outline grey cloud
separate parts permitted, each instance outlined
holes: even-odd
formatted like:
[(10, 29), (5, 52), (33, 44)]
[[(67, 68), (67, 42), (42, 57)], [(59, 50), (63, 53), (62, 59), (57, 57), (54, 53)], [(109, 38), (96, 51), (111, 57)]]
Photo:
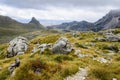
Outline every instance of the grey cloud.
[(119, 7), (120, 3), (120, 0), (1, 0), (1, 3), (15, 7), (20, 8), (32, 8), (36, 9), (45, 8), (47, 6), (53, 6), (68, 7), (73, 6), (76, 7), (74, 6), (79, 7), (93, 7), (108, 6), (112, 6)]

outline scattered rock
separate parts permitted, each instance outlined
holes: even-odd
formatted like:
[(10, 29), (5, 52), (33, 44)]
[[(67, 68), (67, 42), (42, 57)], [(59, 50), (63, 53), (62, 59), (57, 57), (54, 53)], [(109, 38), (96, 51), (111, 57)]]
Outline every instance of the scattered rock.
[(87, 45), (91, 46), (95, 46), (96, 44), (97, 43), (92, 43), (92, 42)]
[(93, 60), (96, 60), (101, 63), (108, 63), (109, 61), (107, 59), (103, 58), (93, 58)]
[(8, 52), (7, 57), (12, 57), (19, 54), (24, 54), (25, 50), (26, 52), (28, 48), (28, 42), (27, 44), (28, 40), (25, 38), (20, 36), (16, 38), (9, 42), (9, 46), (7, 50)]
[(96, 41), (100, 41), (101, 42), (106, 41), (106, 39), (101, 37), (95, 38)]
[(78, 56), (79, 58), (88, 57), (92, 57), (92, 55), (88, 54), (79, 54)]
[(82, 52), (79, 50), (75, 50), (75, 53), (74, 54), (78, 55)]
[(50, 48), (51, 48), (52, 44), (48, 43), (50, 44), (42, 44), (38, 47), (40, 48), (40, 53), (44, 52), (45, 49)]
[(39, 49), (35, 47), (33, 47), (32, 53), (36, 53)]
[(15, 74), (14, 70), (18, 67), (20, 66), (20, 61), (18, 57), (15, 61), (15, 63), (11, 64), (8, 68), (9, 72), (10, 70), (11, 75)]
[(73, 35), (72, 36), (75, 38), (79, 37), (79, 35), (75, 32), (71, 34)]
[(55, 53), (61, 53), (65, 54), (71, 52), (73, 49), (67, 38), (61, 38), (53, 45), (52, 52)]
[(120, 34), (118, 34), (116, 35), (111, 32), (107, 33), (105, 33), (104, 36), (108, 41), (115, 42), (120, 42)]

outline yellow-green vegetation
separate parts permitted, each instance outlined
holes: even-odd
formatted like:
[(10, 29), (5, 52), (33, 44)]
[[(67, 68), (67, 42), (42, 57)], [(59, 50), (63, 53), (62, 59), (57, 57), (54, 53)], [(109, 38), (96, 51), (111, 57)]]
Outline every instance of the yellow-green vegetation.
[[(40, 35), (33, 39), (29, 41), (29, 48), (27, 52), (23, 55), (19, 55), (11, 58), (5, 58), (7, 51), (8, 44), (6, 44), (0, 45), (0, 67), (2, 67), (2, 69), (0, 72), (0, 80), (64, 80), (65, 77), (75, 74), (79, 69), (79, 67), (88, 67), (88, 73), (87, 80), (112, 80), (112, 78), (117, 78), (117, 80), (120, 80), (120, 65), (119, 60), (120, 62), (120, 56), (119, 51), (115, 51), (111, 49), (110, 45), (114, 46), (115, 50), (118, 49), (120, 49), (120, 43), (118, 42), (112, 42), (102, 41), (104, 42), (95, 41), (95, 38), (104, 36), (100, 33), (92, 32), (79, 32), (79, 37), (76, 38), (72, 37), (72, 33), (58, 33), (55, 31), (51, 31), (53, 32), (48, 32), (44, 34), (44, 32), (41, 32)], [(55, 54), (50, 51), (52, 50), (46, 49), (41, 55), (38, 50), (34, 55), (31, 56), (31, 52), (33, 48), (33, 46), (37, 43), (41, 43), (39, 44), (46, 43), (53, 43), (53, 44), (61, 37), (67, 37), (70, 42), (74, 47), (76, 50), (80, 50), (81, 52), (81, 54), (86, 54), (93, 55), (89, 57), (89, 56), (81, 58), (74, 54), (75, 51), (70, 52), (72, 53), (66, 54)], [(18, 66), (15, 71), (16, 73), (14, 77), (10, 77), (10, 73), (8, 72), (8, 68), (11, 63), (14, 63), (14, 61), (16, 58), (20, 58), (21, 63), (19, 68)], [(101, 63), (95, 60), (92, 59), (98, 57), (102, 57), (109, 60), (110, 57), (112, 59), (111, 62), (112, 63)], [(36, 68), (40, 68), (40, 73), (38, 74), (35, 73), (36, 69)], [(115, 55), (109, 56), (107, 55), (110, 54), (110, 50), (112, 50)], [(116, 29), (117, 33), (120, 31), (119, 29)], [(105, 56), (102, 55), (104, 54)]]

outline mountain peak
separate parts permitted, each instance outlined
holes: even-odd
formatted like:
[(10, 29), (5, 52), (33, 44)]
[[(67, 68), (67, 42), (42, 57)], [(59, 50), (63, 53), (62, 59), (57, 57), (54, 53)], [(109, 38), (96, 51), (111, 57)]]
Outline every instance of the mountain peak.
[(111, 16), (116, 16), (114, 17), (119, 16), (120, 16), (120, 9), (115, 9), (117, 10), (111, 10), (108, 14)]
[(34, 17), (32, 17), (31, 21), (28, 23), (39, 24), (40, 24), (38, 20)]

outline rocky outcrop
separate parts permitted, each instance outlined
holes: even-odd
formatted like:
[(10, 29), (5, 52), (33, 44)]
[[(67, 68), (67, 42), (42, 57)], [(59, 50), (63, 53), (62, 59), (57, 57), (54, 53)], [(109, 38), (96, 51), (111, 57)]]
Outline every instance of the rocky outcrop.
[(120, 26), (120, 10), (119, 9), (117, 10), (112, 10), (102, 18), (98, 20), (98, 21), (94, 23), (95, 27), (94, 30), (99, 31), (101, 30), (115, 28), (120, 27), (119, 24)]
[(26, 53), (24, 52), (27, 51), (28, 47), (28, 40), (25, 38), (20, 36), (16, 38), (9, 42), (9, 46), (7, 50), (8, 52), (7, 57), (11, 57), (17, 55)]
[(61, 38), (53, 45), (52, 52), (54, 53), (58, 53), (65, 54), (69, 53), (73, 50), (72, 47), (67, 38)]

